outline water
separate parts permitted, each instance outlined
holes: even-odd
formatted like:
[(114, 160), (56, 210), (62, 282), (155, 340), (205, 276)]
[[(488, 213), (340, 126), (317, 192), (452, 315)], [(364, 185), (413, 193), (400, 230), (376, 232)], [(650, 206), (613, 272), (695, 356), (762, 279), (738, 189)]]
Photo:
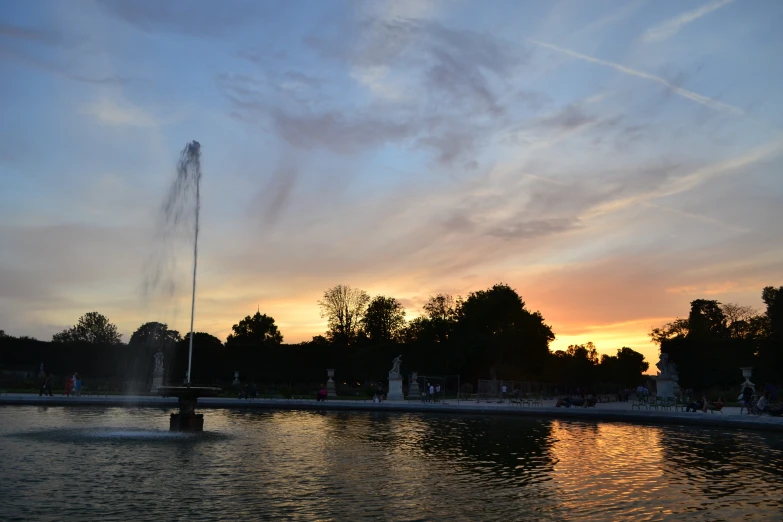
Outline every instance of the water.
[(0, 407), (0, 518), (4, 520), (224, 520), (278, 518), (294, 520), (529, 520), (780, 520), (783, 509), (783, 435), (676, 427), (489, 417), (408, 414), (206, 411), (204, 434), (168, 433), (168, 414), (153, 409)]
[(181, 152), (176, 168), (176, 176), (165, 198), (156, 226), (156, 248), (145, 267), (143, 294), (147, 300), (161, 290), (173, 297), (177, 289), (176, 269), (177, 257), (173, 250), (184, 237), (193, 240), (193, 262), (191, 306), (189, 360), (187, 378), (190, 383), (191, 360), (193, 345), (193, 337), (198, 248), (200, 208), (201, 154), (201, 146), (199, 142), (193, 141), (186, 144)]

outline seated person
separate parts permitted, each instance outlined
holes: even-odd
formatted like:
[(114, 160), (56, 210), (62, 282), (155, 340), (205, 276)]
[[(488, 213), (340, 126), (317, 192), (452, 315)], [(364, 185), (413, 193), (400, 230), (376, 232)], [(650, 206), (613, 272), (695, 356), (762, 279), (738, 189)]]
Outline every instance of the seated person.
[(514, 395), (517, 402), (519, 402), (521, 399), (521, 391), (517, 388), (515, 388), (514, 391)]
[(689, 403), (686, 408), (686, 413), (691, 411), (695, 412), (700, 409), (706, 413), (708, 407), (708, 403), (706, 398), (703, 394), (701, 401)]
[(559, 398), (556, 404), (556, 407), (562, 407), (560, 406), (567, 407), (571, 407), (572, 403), (572, 399), (569, 397), (565, 397), (563, 398)]
[(758, 411), (761, 413), (769, 413), (769, 391), (766, 391), (758, 401), (757, 404)]

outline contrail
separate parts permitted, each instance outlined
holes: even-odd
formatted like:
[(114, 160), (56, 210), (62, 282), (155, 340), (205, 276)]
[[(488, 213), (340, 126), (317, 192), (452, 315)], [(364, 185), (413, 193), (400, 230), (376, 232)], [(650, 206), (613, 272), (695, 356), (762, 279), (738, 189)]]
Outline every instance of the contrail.
[(535, 40), (530, 40), (530, 42), (541, 47), (547, 48), (588, 62), (597, 64), (634, 76), (661, 84), (680, 96), (706, 106), (740, 115), (745, 114), (742, 109), (702, 95), (675, 85), (663, 78), (647, 73), (626, 67), (620, 64), (604, 60), (583, 54), (548, 43)]
[(735, 0), (718, 0), (702, 6), (695, 10), (683, 13), (676, 17), (666, 21), (647, 30), (643, 35), (642, 39), (648, 42), (663, 40), (676, 34), (683, 26), (693, 22), (706, 15), (720, 8), (733, 2)]

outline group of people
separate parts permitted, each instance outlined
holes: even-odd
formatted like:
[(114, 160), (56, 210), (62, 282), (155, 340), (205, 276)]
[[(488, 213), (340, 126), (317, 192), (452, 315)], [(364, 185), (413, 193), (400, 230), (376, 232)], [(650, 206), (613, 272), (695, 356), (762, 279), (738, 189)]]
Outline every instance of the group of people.
[(775, 416), (783, 415), (783, 406), (773, 407), (770, 405), (771, 394), (768, 389), (757, 399), (755, 394), (751, 388), (746, 387), (738, 398), (739, 401), (742, 402), (744, 410), (749, 414), (767, 414)]
[(238, 395), (238, 399), (243, 399), (258, 398), (258, 390), (255, 384), (246, 385), (241, 388)]
[(422, 392), (422, 402), (440, 402), (441, 387), (439, 384), (435, 385), (428, 383), (427, 384)]
[[(39, 396), (53, 396), (52, 389), (52, 381), (53, 377), (50, 371), (41, 369), (38, 377), (40, 385), (39, 392)], [(64, 394), (67, 396), (74, 395), (79, 396), (81, 393), (82, 385), (82, 381), (81, 377), (78, 373), (74, 373), (73, 376), (67, 378), (64, 387)]]
[(65, 388), (65, 395), (68, 396), (72, 395), (77, 396), (81, 396), (82, 384), (82, 378), (78, 372), (73, 374), (73, 376), (66, 379)]

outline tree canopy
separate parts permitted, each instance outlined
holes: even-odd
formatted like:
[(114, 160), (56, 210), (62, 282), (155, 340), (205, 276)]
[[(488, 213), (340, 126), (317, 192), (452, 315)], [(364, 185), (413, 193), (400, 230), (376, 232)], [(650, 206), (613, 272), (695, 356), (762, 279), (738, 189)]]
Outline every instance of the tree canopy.
[(405, 309), (397, 299), (392, 297), (376, 296), (369, 304), (362, 319), (362, 327), (368, 339), (375, 343), (381, 343), (399, 340), (401, 334), (405, 326)]
[(178, 331), (174, 330), (169, 330), (167, 324), (158, 322), (148, 322), (143, 324), (132, 334), (128, 344), (131, 346), (140, 346), (153, 347), (154, 349), (163, 348), (173, 345), (183, 340)]
[(97, 312), (88, 312), (79, 319), (76, 325), (59, 333), (53, 335), (52, 342), (65, 343), (82, 342), (91, 344), (108, 345), (116, 345), (121, 343), (121, 337), (116, 326), (109, 322), (108, 318)]
[(332, 343), (349, 344), (355, 341), (361, 329), (361, 323), (371, 297), (363, 290), (340, 284), (325, 291), (322, 300), (318, 301), (322, 317), (326, 318), (328, 326), (327, 337)]
[(259, 312), (251, 316), (247, 316), (238, 323), (232, 326), (233, 333), (228, 335), (226, 342), (226, 346), (254, 346), (259, 347), (280, 345), (283, 341), (283, 337), (278, 328), (273, 318)]

